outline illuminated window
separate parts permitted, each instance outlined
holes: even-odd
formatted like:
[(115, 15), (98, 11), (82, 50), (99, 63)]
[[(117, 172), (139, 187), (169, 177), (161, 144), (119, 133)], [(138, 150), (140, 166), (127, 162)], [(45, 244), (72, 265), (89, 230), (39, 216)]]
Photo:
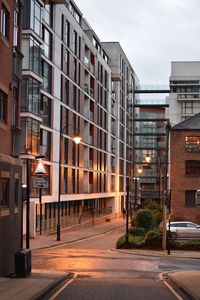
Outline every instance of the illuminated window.
[(189, 136), (185, 137), (185, 151), (188, 152), (199, 152), (200, 150), (200, 135), (199, 137), (197, 136), (190, 136), (188, 137)]

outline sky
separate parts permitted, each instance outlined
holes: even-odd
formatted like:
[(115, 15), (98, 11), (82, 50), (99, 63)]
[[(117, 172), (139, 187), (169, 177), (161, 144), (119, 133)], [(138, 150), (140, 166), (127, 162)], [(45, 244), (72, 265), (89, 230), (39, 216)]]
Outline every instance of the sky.
[(101, 41), (118, 41), (121, 45), (126, 55), (137, 75), (141, 84), (168, 84), (171, 70), (171, 61), (193, 61), (200, 60), (200, 0), (106, 0), (74, 0), (76, 4)]

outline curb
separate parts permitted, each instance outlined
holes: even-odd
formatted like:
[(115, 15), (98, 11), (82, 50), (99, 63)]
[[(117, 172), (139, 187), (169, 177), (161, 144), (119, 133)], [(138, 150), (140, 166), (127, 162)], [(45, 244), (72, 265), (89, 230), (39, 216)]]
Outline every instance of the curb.
[[(169, 274), (167, 274), (168, 278), (167, 277), (167, 282), (169, 282), (173, 287), (173, 285), (179, 290), (187, 297), (191, 300), (199, 300), (199, 296), (198, 298), (191, 292), (185, 287), (182, 286), (180, 282), (175, 279)], [(173, 274), (172, 272), (171, 274)]]
[(41, 291), (39, 292), (30, 299), (33, 300), (44, 300), (46, 296), (50, 294), (50, 293), (54, 291), (54, 289), (58, 288), (63, 285), (66, 280), (70, 280), (73, 276), (73, 273), (69, 273), (66, 275), (64, 275), (60, 278), (56, 280), (48, 286)]
[(52, 248), (62, 246), (66, 244), (73, 243), (75, 242), (84, 240), (90, 238), (99, 236), (116, 231), (124, 227), (125, 227), (125, 225), (121, 225), (123, 226), (117, 227), (117, 228), (106, 231), (103, 231), (103, 232), (92, 235), (87, 236), (74, 240), (62, 242), (58, 244), (51, 245), (38, 248), (35, 248), (34, 251), (39, 250), (49, 249)]
[[(145, 251), (147, 252), (145, 253), (134, 252), (132, 253), (124, 251), (119, 251), (124, 249), (118, 249), (112, 248), (111, 251), (116, 252), (128, 254), (133, 255), (145, 256), (156, 257), (162, 257), (173, 258), (171, 259), (175, 258), (179, 258), (188, 259), (188, 258), (193, 259), (200, 259), (199, 257), (195, 257), (187, 256), (187, 257), (180, 254), (181, 255), (176, 254), (178, 255), (167, 255), (167, 253), (149, 253), (146, 251), (150, 251), (148, 250)], [(135, 250), (133, 249), (132, 249), (133, 251)]]

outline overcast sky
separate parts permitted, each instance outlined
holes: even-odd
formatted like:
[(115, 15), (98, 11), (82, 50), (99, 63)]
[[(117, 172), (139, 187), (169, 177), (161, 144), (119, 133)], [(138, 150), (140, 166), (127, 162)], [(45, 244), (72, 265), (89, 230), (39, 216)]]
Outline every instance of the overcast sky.
[(141, 84), (167, 84), (170, 75), (171, 61), (184, 60), (200, 60), (200, 0), (106, 0), (75, 0), (75, 2), (101, 41), (119, 41), (131, 64), (139, 78)]

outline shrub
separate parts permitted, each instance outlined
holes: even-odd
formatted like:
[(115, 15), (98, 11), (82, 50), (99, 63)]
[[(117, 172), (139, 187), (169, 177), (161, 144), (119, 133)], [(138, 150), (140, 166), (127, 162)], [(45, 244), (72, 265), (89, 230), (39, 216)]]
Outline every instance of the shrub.
[(175, 241), (175, 243), (174, 248), (178, 250), (185, 250), (196, 251), (200, 251), (200, 240), (188, 240), (186, 241)]
[(126, 242), (126, 240), (125, 236), (120, 237), (117, 242), (116, 244), (116, 248), (119, 249), (126, 249), (143, 248), (144, 246), (144, 237), (138, 236), (133, 236), (129, 235), (128, 238), (128, 242)]
[(162, 232), (158, 231), (150, 231), (146, 234), (145, 241), (145, 248), (152, 249), (161, 249), (162, 247)]
[(155, 226), (155, 222), (153, 214), (151, 210), (147, 209), (139, 209), (135, 217), (135, 222), (137, 227), (141, 227), (148, 231), (154, 228)]
[(132, 218), (131, 222), (131, 226), (134, 227), (136, 226), (136, 216), (135, 214)]
[(163, 218), (163, 210), (161, 205), (160, 205), (156, 202), (152, 202), (146, 207), (152, 211), (156, 225), (157, 228), (161, 222)]
[(145, 234), (145, 229), (140, 227), (133, 227), (129, 228), (129, 231), (128, 231), (130, 235), (135, 236), (143, 236), (144, 238)]

